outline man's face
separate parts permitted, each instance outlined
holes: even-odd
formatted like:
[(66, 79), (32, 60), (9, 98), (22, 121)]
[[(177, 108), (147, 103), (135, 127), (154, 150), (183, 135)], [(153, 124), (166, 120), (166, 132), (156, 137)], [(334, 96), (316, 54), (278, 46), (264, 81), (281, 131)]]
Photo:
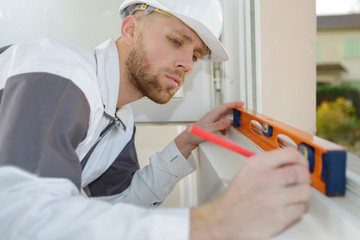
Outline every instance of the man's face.
[(205, 46), (198, 36), (187, 26), (176, 19), (159, 13), (152, 13), (153, 15), (145, 16), (142, 31), (139, 31), (137, 37), (127, 60), (128, 75), (131, 85), (144, 96), (146, 96), (153, 101), (160, 104), (167, 103), (176, 92), (182, 85), (185, 79), (192, 70), (197, 58), (201, 58), (205, 53)]

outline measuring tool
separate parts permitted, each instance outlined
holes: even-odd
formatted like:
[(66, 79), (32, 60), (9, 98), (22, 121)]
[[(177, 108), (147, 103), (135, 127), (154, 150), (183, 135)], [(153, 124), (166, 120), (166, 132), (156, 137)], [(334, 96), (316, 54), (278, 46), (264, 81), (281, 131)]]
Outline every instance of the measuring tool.
[(329, 196), (344, 195), (346, 186), (346, 150), (341, 146), (321, 138), (317, 137), (256, 112), (246, 108), (236, 108), (233, 112), (233, 127), (265, 151), (269, 151), (285, 147), (295, 147), (309, 160), (309, 169), (313, 186), (325, 195)]

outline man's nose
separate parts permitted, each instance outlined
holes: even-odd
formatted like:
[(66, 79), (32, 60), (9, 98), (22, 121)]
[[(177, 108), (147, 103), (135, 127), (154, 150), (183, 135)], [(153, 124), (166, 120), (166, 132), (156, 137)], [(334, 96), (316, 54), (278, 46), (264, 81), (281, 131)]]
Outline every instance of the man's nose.
[(191, 52), (192, 53), (180, 54), (177, 56), (177, 60), (175, 61), (175, 65), (176, 69), (183, 71), (186, 75), (191, 72), (194, 66), (193, 53)]

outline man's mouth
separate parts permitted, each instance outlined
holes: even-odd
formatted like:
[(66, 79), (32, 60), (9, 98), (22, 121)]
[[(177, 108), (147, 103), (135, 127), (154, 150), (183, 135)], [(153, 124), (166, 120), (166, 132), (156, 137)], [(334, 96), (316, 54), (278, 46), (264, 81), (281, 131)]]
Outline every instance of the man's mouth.
[(166, 77), (169, 81), (173, 87), (178, 88), (180, 86), (181, 82), (180, 78), (175, 76), (166, 76)]

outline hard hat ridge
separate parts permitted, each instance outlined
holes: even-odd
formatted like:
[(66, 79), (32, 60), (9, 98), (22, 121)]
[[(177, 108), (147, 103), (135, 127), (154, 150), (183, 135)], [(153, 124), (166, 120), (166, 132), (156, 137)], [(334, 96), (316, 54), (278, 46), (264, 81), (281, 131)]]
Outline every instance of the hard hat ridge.
[(137, 4), (145, 4), (152, 7), (148, 10), (158, 9), (167, 13), (181, 21), (193, 30), (207, 46), (210, 51), (203, 59), (204, 60), (215, 62), (225, 61), (228, 59), (228, 55), (222, 44), (218, 39), (221, 33), (222, 27), (222, 8), (219, 0), (142, 0), (126, 0), (120, 5), (119, 13), (122, 20), (133, 13), (139, 5)]

